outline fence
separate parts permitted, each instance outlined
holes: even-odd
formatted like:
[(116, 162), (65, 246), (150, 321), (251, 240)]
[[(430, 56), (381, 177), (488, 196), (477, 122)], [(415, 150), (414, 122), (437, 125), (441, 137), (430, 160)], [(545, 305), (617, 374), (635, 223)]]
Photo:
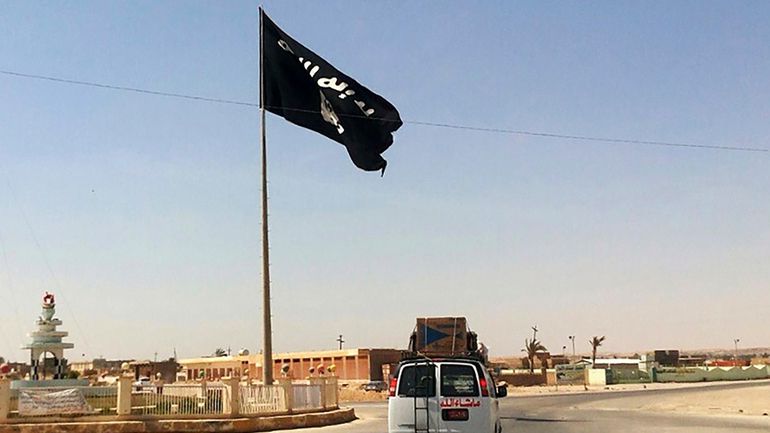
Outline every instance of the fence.
[(606, 370), (606, 384), (620, 384), (643, 383), (652, 383), (652, 376), (646, 371), (637, 369), (621, 369), (611, 368)]
[[(286, 413), (289, 409), (285, 387), (276, 385), (266, 386), (245, 384), (240, 386), (240, 413), (245, 415), (256, 414)], [(295, 385), (292, 388), (299, 386)]]
[(223, 409), (229, 402), (229, 396), (224, 387), (220, 383), (212, 384), (203, 383), (201, 384), (154, 386), (140, 386), (135, 388), (131, 395), (131, 414), (146, 415), (210, 415), (223, 414)]
[(117, 387), (99, 387), (75, 386), (64, 388), (51, 387), (39, 388), (28, 388), (8, 390), (8, 407), (6, 417), (48, 417), (58, 415), (47, 409), (53, 404), (57, 404), (59, 412), (70, 415), (85, 416), (113, 415), (117, 414)]
[(661, 382), (700, 382), (730, 380), (749, 380), (770, 378), (770, 367), (762, 365), (742, 367), (697, 367), (675, 368), (661, 368), (656, 371), (656, 381)]
[(104, 387), (27, 388), (18, 390), (10, 390), (10, 381), (0, 378), (0, 422), (20, 422), (41, 417), (55, 417), (64, 415), (69, 419), (85, 416), (99, 415), (108, 417), (127, 416), (169, 418), (224, 417), (237, 415), (252, 416), (299, 413), (321, 411), (338, 407), (337, 377), (313, 378), (309, 381), (293, 382), (289, 380), (280, 380), (278, 385), (266, 385), (241, 383), (236, 379), (226, 378), (219, 382), (159, 385), (133, 385), (130, 377), (120, 378), (118, 386)]

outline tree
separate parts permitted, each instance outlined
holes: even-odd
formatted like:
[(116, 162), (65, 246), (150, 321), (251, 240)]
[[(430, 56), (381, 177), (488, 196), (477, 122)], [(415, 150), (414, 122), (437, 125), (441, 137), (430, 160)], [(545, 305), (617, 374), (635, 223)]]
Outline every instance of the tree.
[(224, 349), (220, 348), (217, 348), (214, 353), (214, 356), (219, 357), (223, 357), (227, 355), (227, 353)]
[(0, 364), (6, 363), (5, 362), (5, 358), (1, 356), (0, 357)]
[(541, 344), (535, 337), (530, 341), (529, 339), (525, 339), (525, 347), (521, 350), (527, 353), (527, 357), (529, 360), (529, 367), (530, 373), (534, 373), (534, 358), (536, 357), (536, 353), (540, 351), (547, 351), (546, 347)]
[(592, 365), (595, 364), (597, 350), (599, 346), (601, 346), (604, 340), (605, 340), (605, 336), (597, 337), (599, 336), (595, 336), (588, 342), (591, 344), (592, 348)]

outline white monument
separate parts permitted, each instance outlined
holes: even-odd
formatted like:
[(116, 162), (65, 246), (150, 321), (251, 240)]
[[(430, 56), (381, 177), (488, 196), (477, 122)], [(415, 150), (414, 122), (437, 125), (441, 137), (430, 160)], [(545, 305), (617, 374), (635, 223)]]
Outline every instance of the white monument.
[[(66, 361), (64, 357), (64, 350), (74, 348), (74, 344), (62, 342), (63, 338), (69, 335), (67, 331), (58, 331), (56, 327), (62, 325), (62, 321), (54, 317), (55, 313), (55, 298), (53, 294), (46, 292), (43, 298), (41, 315), (36, 322), (38, 329), (27, 335), (32, 338), (32, 342), (23, 346), (22, 349), (31, 350), (31, 365), (30, 380), (40, 380), (40, 358), (47, 353), (53, 354), (55, 369), (53, 379), (64, 379), (64, 372), (66, 365)], [(43, 369), (45, 369), (45, 363), (43, 362)]]

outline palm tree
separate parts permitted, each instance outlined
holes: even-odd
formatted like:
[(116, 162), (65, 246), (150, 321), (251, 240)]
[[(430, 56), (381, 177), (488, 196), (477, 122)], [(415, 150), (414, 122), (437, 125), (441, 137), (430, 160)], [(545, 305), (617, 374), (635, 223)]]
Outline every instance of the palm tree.
[(214, 356), (219, 357), (223, 357), (227, 355), (227, 353), (224, 349), (220, 348), (217, 348), (214, 353)]
[(592, 367), (595, 363), (597, 350), (599, 346), (601, 346), (604, 340), (605, 340), (605, 336), (597, 337), (599, 336), (595, 336), (588, 342), (591, 344), (592, 348)]
[(522, 351), (526, 352), (529, 360), (529, 367), (530, 373), (534, 373), (534, 358), (536, 357), (536, 353), (540, 351), (547, 351), (546, 347), (541, 344), (537, 339), (534, 338), (530, 341), (529, 339), (525, 339), (525, 347)]

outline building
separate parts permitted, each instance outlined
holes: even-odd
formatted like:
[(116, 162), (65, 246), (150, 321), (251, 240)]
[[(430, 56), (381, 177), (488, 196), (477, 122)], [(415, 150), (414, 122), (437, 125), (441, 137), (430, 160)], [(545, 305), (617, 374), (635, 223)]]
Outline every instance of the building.
[(179, 361), (181, 367), (180, 376), (189, 381), (203, 379), (212, 380), (223, 377), (258, 378), (249, 368), (254, 368), (255, 363), (259, 363), (257, 356), (251, 355), (240, 355), (238, 356), (206, 357), (183, 359)]
[(20, 379), (25, 377), (30, 373), (31, 369), (29, 365), (25, 363), (17, 362), (6, 362), (10, 370), (10, 376)]
[(634, 358), (615, 358), (601, 359), (597, 358), (594, 363), (592, 368), (597, 369), (620, 369), (637, 370), (645, 368), (645, 361)]
[(140, 378), (145, 377), (154, 380), (159, 379), (166, 383), (174, 383), (177, 379), (177, 372), (181, 369), (180, 365), (172, 358), (166, 361), (160, 361), (156, 362), (147, 360), (145, 361), (134, 361), (129, 363), (129, 367), (134, 373), (135, 380), (140, 380)]
[(679, 350), (654, 350), (654, 360), (658, 365), (663, 366), (679, 366), (679, 362), (680, 354)]
[(110, 373), (115, 374), (120, 372), (123, 364), (132, 362), (135, 360), (107, 360), (103, 358), (96, 358), (90, 361), (79, 361), (69, 362), (68, 366), (70, 371), (77, 371), (82, 375), (88, 372), (92, 371), (98, 374), (103, 374)]
[[(283, 377), (282, 368), (286, 367), (288, 373), (284, 376), (296, 379), (302, 379), (317, 374), (320, 365), (326, 370), (333, 366), (334, 374), (342, 380), (357, 381), (385, 381), (387, 373), (401, 358), (401, 351), (393, 349), (379, 349), (361, 348), (352, 349), (306, 352), (274, 353), (273, 358), (274, 377)], [(209, 380), (227, 376), (246, 377), (253, 379), (262, 379), (262, 354), (233, 356), (193, 358), (179, 360), (186, 380), (195, 380), (205, 378)]]
[(678, 366), (686, 367), (699, 366), (705, 365), (707, 361), (707, 357), (704, 355), (680, 355), (678, 362)]

